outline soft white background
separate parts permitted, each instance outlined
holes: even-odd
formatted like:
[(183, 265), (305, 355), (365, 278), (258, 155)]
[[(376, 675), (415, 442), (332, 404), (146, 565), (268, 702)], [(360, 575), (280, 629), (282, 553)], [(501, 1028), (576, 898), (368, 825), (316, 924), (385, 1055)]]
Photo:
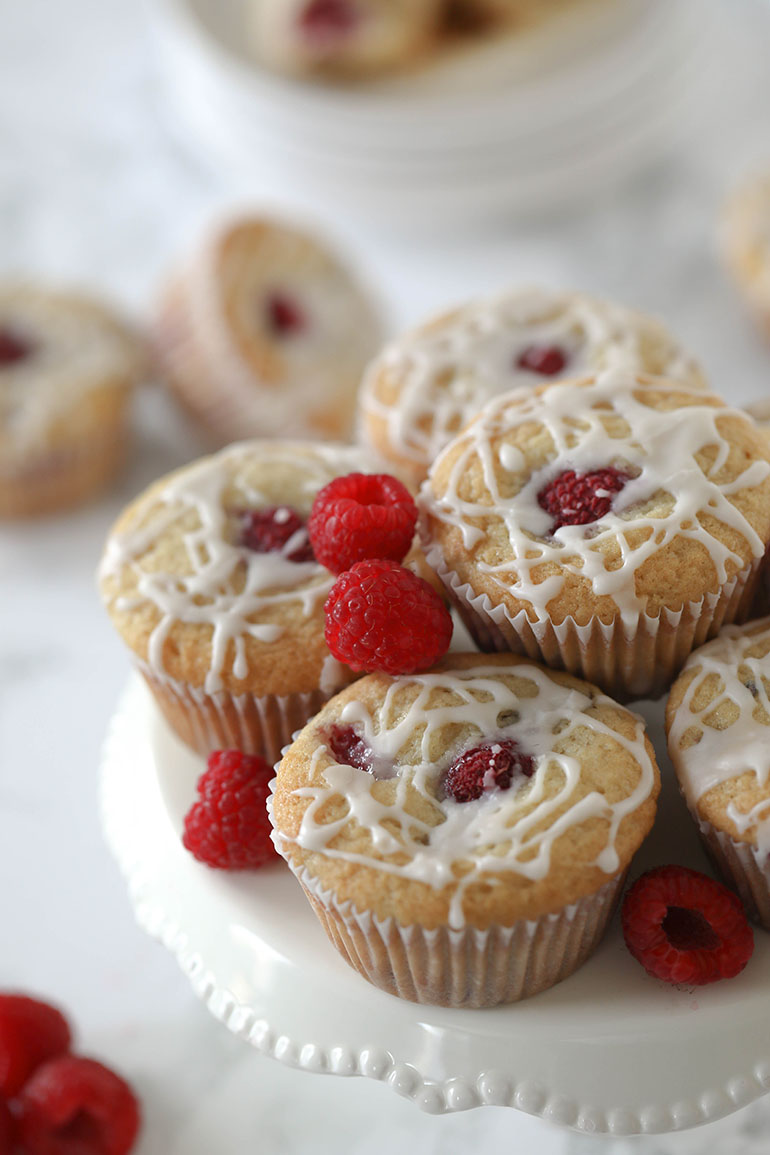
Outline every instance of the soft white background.
[[(756, 1155), (767, 1150), (770, 1102), (687, 1136), (616, 1142), (568, 1135), (512, 1111), (488, 1109), (454, 1117), (426, 1118), (383, 1086), (285, 1071), (231, 1037), (198, 1005), (170, 956), (135, 929), (123, 884), (101, 840), (96, 807), (96, 777), (102, 733), (128, 671), (125, 655), (102, 615), (92, 578), (105, 532), (118, 509), (145, 483), (198, 450), (163, 399), (147, 394), (140, 400), (138, 453), (118, 492), (88, 509), (57, 520), (0, 529), (0, 988), (22, 988), (51, 997), (72, 1011), (82, 1048), (120, 1067), (134, 1081), (146, 1108), (142, 1155), (227, 1155), (333, 1151), (372, 1155), (403, 1149), (432, 1153), (535, 1151), (548, 1155), (643, 1154)], [(43, 276), (101, 289), (139, 317), (148, 314), (162, 273), (213, 213), (260, 198), (258, 187), (248, 188), (183, 151), (167, 136), (160, 114), (160, 80), (140, 5), (119, 0), (0, 0), (0, 273)], [(708, 56), (704, 99), (674, 158), (621, 191), (599, 189), (593, 200), (559, 216), (465, 236), (399, 241), (320, 216), (352, 249), (399, 324), (478, 291), (521, 281), (587, 288), (659, 314), (701, 357), (717, 388), (736, 402), (770, 394), (770, 352), (757, 337), (719, 266), (715, 239), (720, 202), (738, 175), (770, 149), (770, 12), (756, 0), (703, 1), (720, 16)]]

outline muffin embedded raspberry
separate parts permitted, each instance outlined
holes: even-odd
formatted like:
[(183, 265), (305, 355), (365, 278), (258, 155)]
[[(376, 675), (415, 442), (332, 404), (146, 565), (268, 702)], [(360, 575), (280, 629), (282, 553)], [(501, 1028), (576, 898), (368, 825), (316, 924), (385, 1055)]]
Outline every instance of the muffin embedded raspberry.
[(736, 888), (749, 915), (770, 931), (770, 617), (741, 626), (730, 626), (691, 655), (671, 690), (665, 711), (669, 752), (681, 789), (707, 851), (730, 884)]
[(744, 969), (753, 952), (753, 935), (739, 898), (722, 884), (697, 871), (679, 866), (662, 866), (649, 871), (638, 879), (625, 896), (622, 909), (622, 923), (624, 939), (630, 952), (652, 976), (674, 984), (702, 985), (734, 976)]
[(511, 655), (450, 654), (426, 673), (396, 676), (372, 673), (339, 693), (299, 733), (277, 767), (271, 813), (276, 847), (292, 868), (333, 944), (366, 979), (389, 992), (414, 1001), (459, 1006), (489, 1006), (533, 995), (570, 974), (598, 944), (632, 856), (653, 823), (659, 776), (642, 721), (585, 683)]
[(201, 245), (190, 261), (173, 275), (162, 296), (152, 334), (159, 370), (173, 392), (215, 446), (250, 437), (294, 437), (344, 440), (351, 431), (357, 390), (363, 367), (380, 342), (380, 321), (365, 289), (326, 243), (290, 225), (260, 217), (246, 217), (223, 226)]
[(706, 385), (701, 370), (658, 321), (622, 307), (580, 294), (531, 290), (513, 290), (494, 299), (475, 301), (431, 321), (390, 343), (368, 367), (359, 393), (359, 434), (362, 444), (378, 453), (400, 475), (419, 486), (439, 452), (493, 397), (517, 387), (531, 387), (559, 378), (574, 377), (616, 366), (627, 366), (630, 371), (668, 376), (698, 389)]
[(268, 784), (273, 776), (273, 768), (262, 758), (233, 751), (215, 751), (209, 758), (206, 772), (199, 779), (196, 789), (200, 797), (185, 816), (183, 843), (198, 861), (215, 868), (227, 870), (255, 869), (273, 860), (275, 853), (270, 838), (270, 827), (265, 804), (269, 793)]
[(594, 377), (542, 384), (531, 390), (517, 390), (493, 400), (437, 458), (418, 497), (420, 533), (426, 555), (482, 649), (511, 649), (568, 669), (625, 698), (659, 695), (672, 681), (691, 650), (729, 621), (744, 619), (750, 609), (770, 534), (770, 445), (747, 415), (704, 391), (615, 369)]
[(126, 509), (108, 538), (100, 573), (101, 590), (109, 613), (170, 725), (187, 744), (204, 756), (218, 749), (238, 749), (275, 762), (295, 731), (337, 690), (355, 678), (354, 672), (332, 655), (324, 638), (324, 604), (334, 583), (333, 575), (314, 558), (305, 527), (317, 492), (335, 477), (367, 469), (366, 456), (358, 449), (330, 444), (255, 441), (235, 445), (158, 481)]
[(145, 358), (141, 342), (109, 308), (84, 296), (27, 285), (0, 285), (0, 518), (20, 518), (53, 513), (79, 505), (105, 489), (121, 469), (130, 437), (127, 419), (131, 391), (145, 369)]

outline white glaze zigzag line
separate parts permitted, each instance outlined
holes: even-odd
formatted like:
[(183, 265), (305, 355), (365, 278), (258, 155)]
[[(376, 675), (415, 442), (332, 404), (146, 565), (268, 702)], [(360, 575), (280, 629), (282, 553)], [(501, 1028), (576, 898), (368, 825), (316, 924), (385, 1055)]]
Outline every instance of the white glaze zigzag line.
[(118, 802), (114, 794), (116, 752), (122, 745), (123, 719), (119, 713), (112, 718), (102, 753), (100, 788), (100, 813), (106, 839), (128, 884), (129, 894), (138, 925), (170, 950), (208, 1010), (231, 1031), (263, 1053), (287, 1065), (311, 1072), (364, 1077), (381, 1081), (428, 1113), (442, 1114), (484, 1106), (509, 1106), (554, 1123), (586, 1133), (615, 1135), (656, 1134), (685, 1129), (716, 1120), (770, 1091), (770, 1052), (748, 1072), (735, 1074), (723, 1087), (710, 1089), (695, 1099), (645, 1107), (639, 1111), (617, 1108), (606, 1112), (553, 1093), (537, 1083), (524, 1080), (517, 1083), (501, 1070), (480, 1071), (476, 1079), (448, 1078), (439, 1082), (427, 1079), (411, 1064), (401, 1062), (389, 1051), (372, 1046), (355, 1052), (343, 1043), (326, 1049), (309, 1042), (291, 1039), (219, 985), (186, 934), (160, 904), (150, 899), (141, 861), (124, 840)]

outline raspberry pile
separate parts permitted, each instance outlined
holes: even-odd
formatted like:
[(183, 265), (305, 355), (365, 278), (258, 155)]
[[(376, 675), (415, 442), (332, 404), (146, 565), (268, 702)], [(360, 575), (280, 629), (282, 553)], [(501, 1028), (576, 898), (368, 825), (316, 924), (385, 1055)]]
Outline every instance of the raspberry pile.
[(517, 742), (511, 738), (481, 745), (466, 751), (455, 759), (447, 772), (444, 782), (445, 794), (462, 803), (474, 800), (495, 789), (504, 790), (512, 786), (515, 774), (530, 778), (534, 770), (534, 761), (532, 757), (521, 752)]
[(401, 482), (387, 474), (373, 475), (353, 473), (335, 479), (320, 490), (315, 499), (308, 524), (310, 540), (317, 560), (334, 573), (338, 574), (351, 568), (355, 563), (367, 559), (389, 559), (400, 563), (412, 545), (417, 517), (417, 508), (409, 492)]
[(304, 521), (297, 512), (290, 507), (285, 505), (259, 510), (239, 510), (240, 525), (239, 544), (257, 553), (281, 552), (288, 561), (297, 563), (314, 561), (314, 556)]
[(392, 476), (354, 473), (334, 480), (318, 492), (307, 526), (316, 559), (339, 576), (327, 598), (325, 638), (332, 655), (355, 671), (381, 671), (394, 675), (412, 673), (427, 669), (447, 651), (452, 633), (452, 619), (438, 594), (429, 583), (400, 564), (412, 545), (417, 517), (416, 505), (405, 486)]
[(72, 1031), (63, 1014), (55, 1007), (21, 994), (0, 994), (0, 1155), (129, 1155), (140, 1127), (140, 1107), (128, 1083), (101, 1063), (71, 1053)]
[(701, 985), (737, 975), (746, 965), (753, 951), (753, 933), (739, 898), (723, 884), (695, 870), (674, 865), (655, 868), (640, 877), (626, 894), (622, 909), (622, 925), (624, 938), (629, 951), (651, 975), (672, 984)]
[(583, 525), (599, 520), (610, 511), (614, 495), (622, 490), (630, 478), (619, 470), (611, 467), (579, 474), (571, 470), (565, 471), (546, 485), (538, 494), (538, 504), (554, 518), (552, 533), (566, 525)]
[(391, 675), (408, 674), (429, 669), (447, 650), (452, 636), (452, 620), (440, 597), (429, 583), (397, 563), (385, 560), (360, 561), (337, 579), (327, 599), (325, 636), (330, 652), (354, 671), (382, 671)]
[(197, 784), (199, 798), (188, 811), (184, 821), (183, 845), (199, 861), (211, 867), (226, 870), (241, 870), (258, 868), (275, 859), (276, 853), (270, 838), (271, 828), (266, 808), (273, 768), (261, 757), (242, 753), (237, 750), (219, 750), (210, 755), (207, 765)]

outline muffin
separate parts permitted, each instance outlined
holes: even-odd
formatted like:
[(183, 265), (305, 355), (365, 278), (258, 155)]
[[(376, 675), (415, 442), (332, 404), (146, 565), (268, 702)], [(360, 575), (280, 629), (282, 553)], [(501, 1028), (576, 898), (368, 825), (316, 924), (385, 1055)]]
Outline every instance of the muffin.
[(770, 931), (770, 617), (741, 626), (727, 626), (717, 637), (692, 654), (671, 690), (666, 709), (666, 725), (670, 755), (683, 794), (709, 854), (740, 895), (748, 913)]
[(144, 356), (141, 342), (106, 306), (70, 292), (49, 290), (30, 285), (4, 285), (0, 287), (0, 518), (17, 518), (52, 513), (78, 505), (106, 489), (122, 466), (129, 440), (128, 411), (131, 388), (144, 370)]
[(722, 246), (725, 261), (745, 301), (760, 327), (770, 336), (770, 172), (750, 177), (737, 188), (726, 205), (723, 221)]
[(595, 376), (514, 391), (494, 400), (438, 457), (420, 494), (420, 532), (427, 555), (482, 650), (511, 649), (572, 671), (624, 698), (656, 696), (666, 689), (692, 650), (730, 621), (742, 620), (749, 611), (770, 531), (770, 446), (750, 417), (710, 394), (617, 369)]
[(571, 974), (598, 945), (633, 855), (653, 823), (660, 778), (641, 720), (583, 682), (512, 655), (451, 654), (427, 673), (407, 676), (368, 675), (336, 696), (298, 735), (277, 766), (271, 809), (275, 844), (299, 880), (319, 920), (344, 959), (376, 986), (414, 1002), (469, 1007), (493, 1006), (534, 995)]
[(154, 344), (159, 371), (180, 401), (216, 445), (251, 437), (347, 438), (352, 428), (356, 393), (363, 368), (380, 341), (380, 328), (374, 309), (360, 285), (325, 244), (289, 225), (254, 217), (227, 224), (208, 241), (185, 268), (172, 278), (162, 298), (154, 330)]
[(271, 69), (293, 75), (341, 79), (364, 78), (400, 69), (421, 59), (435, 44), (441, 9), (441, 0), (254, 0), (252, 20), (253, 42), (257, 59)]
[(367, 472), (366, 456), (352, 447), (306, 443), (254, 441), (233, 446), (160, 479), (126, 509), (109, 535), (100, 570), (100, 589), (110, 616), (170, 725), (184, 742), (204, 756), (216, 748), (233, 747), (276, 761), (283, 746), (329, 697), (357, 676), (330, 655), (324, 639), (324, 603), (335, 577), (313, 558), (305, 526), (316, 492), (335, 477), (353, 471)]
[(570, 377), (623, 365), (634, 371), (670, 377), (699, 388), (706, 385), (700, 368), (658, 321), (625, 308), (581, 294), (518, 289), (487, 300), (475, 301), (429, 322), (391, 343), (368, 367), (359, 394), (359, 441), (419, 485), (437, 454), (491, 398), (518, 386), (534, 386), (552, 378)]

